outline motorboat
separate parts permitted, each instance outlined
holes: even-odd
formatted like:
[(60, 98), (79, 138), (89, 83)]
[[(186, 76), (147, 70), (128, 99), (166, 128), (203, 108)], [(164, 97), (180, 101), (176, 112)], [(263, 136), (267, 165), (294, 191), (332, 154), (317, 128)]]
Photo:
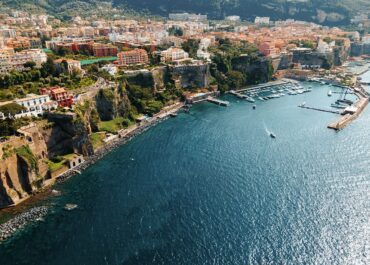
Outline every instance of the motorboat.
[(271, 132), (270, 135), (271, 138), (275, 139), (276, 137), (276, 135), (275, 134)]
[(332, 96), (332, 91), (330, 89), (327, 95), (330, 97)]

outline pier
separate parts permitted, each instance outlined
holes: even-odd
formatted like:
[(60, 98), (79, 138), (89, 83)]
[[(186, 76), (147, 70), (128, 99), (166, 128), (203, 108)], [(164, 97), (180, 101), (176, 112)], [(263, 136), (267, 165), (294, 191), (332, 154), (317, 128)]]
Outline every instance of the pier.
[(209, 102), (217, 105), (224, 106), (226, 107), (230, 105), (231, 104), (227, 101), (220, 100), (216, 98), (212, 97), (208, 97), (207, 100)]
[(354, 113), (350, 114), (351, 113), (346, 114), (337, 121), (336, 121), (332, 123), (327, 126), (329, 129), (340, 130), (344, 128), (351, 122), (357, 118), (362, 112), (368, 104), (369, 100), (369, 98), (367, 97), (362, 97), (360, 94), (359, 96), (360, 100), (356, 102), (355, 106), (356, 110)]
[(249, 98), (247, 95), (239, 93), (233, 90), (228, 93), (231, 94), (237, 97), (242, 99), (246, 99)]
[(239, 93), (247, 91), (254, 91), (263, 89), (273, 87), (278, 86), (295, 83), (299, 83), (298, 81), (287, 79), (280, 79), (282, 80), (273, 81), (266, 83), (258, 85), (248, 87), (233, 91), (236, 93)]
[(341, 114), (341, 112), (339, 111), (330, 110), (326, 109), (317, 108), (313, 107), (309, 107), (304, 105), (299, 105), (298, 107), (305, 109), (314, 110), (322, 112), (337, 114)]

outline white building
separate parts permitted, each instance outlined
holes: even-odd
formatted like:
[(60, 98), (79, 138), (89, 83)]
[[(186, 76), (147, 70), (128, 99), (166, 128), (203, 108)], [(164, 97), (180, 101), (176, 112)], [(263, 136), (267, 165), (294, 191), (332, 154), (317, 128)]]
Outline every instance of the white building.
[(258, 15), (255, 19), (254, 23), (258, 25), (265, 24), (269, 24), (270, 22), (270, 17), (258, 17)]
[(237, 22), (241, 20), (240, 16), (232, 15), (234, 16), (229, 16), (225, 17), (225, 20), (230, 21)]
[(203, 21), (207, 20), (207, 15), (196, 14), (182, 13), (172, 13), (170, 14), (169, 15), (169, 19), (177, 21)]
[(333, 41), (330, 43), (329, 44), (324, 41), (320, 39), (318, 42), (317, 51), (320, 53), (325, 53), (332, 52), (333, 48), (335, 45), (335, 41)]
[(114, 76), (118, 71), (117, 66), (113, 64), (109, 64), (104, 66), (100, 69), (107, 71), (110, 75)]
[(15, 53), (13, 49), (2, 49), (0, 52), (0, 73), (6, 73), (12, 70), (16, 70), (20, 71), (24, 69), (24, 64), (28, 62), (34, 62), (37, 68), (41, 67), (43, 63), (47, 61), (47, 55), (43, 50), (39, 49), (35, 49), (25, 50)]
[(189, 58), (189, 54), (182, 49), (173, 47), (161, 52), (161, 61), (164, 62), (169, 62), (183, 60)]
[(49, 111), (53, 109), (56, 109), (58, 106), (57, 102), (53, 101), (51, 101), (49, 95), (41, 95), (29, 94), (26, 98), (20, 99), (16, 99), (14, 102), (26, 108), (26, 110), (25, 110), (20, 113), (15, 115), (15, 118), (25, 117), (29, 117), (33, 116), (35, 117), (42, 116), (45, 111)]
[[(43, 115), (45, 111), (46, 112), (57, 108), (58, 106), (57, 102), (53, 101), (51, 101), (49, 96), (47, 95), (41, 95), (29, 94), (26, 98), (18, 99), (13, 100), (15, 101), (4, 102), (0, 104), (3, 105), (7, 105), (5, 104), (15, 103), (24, 107), (26, 109), (22, 111), (22, 112), (15, 115), (14, 118), (29, 117), (39, 117)], [(0, 112), (0, 119), (4, 119), (8, 117), (6, 114)]]

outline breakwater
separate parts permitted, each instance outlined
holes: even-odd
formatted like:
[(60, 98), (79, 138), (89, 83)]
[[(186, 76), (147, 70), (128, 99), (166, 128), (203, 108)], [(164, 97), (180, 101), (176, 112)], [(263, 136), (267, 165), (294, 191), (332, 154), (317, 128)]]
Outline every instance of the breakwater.
[(5, 240), (9, 238), (15, 234), (15, 233), (21, 229), (25, 228), (26, 226), (32, 222), (35, 222), (42, 219), (44, 217), (45, 217), (48, 212), (48, 208), (46, 206), (42, 206), (40, 207), (36, 207), (18, 215), (10, 220), (0, 225), (0, 242)]

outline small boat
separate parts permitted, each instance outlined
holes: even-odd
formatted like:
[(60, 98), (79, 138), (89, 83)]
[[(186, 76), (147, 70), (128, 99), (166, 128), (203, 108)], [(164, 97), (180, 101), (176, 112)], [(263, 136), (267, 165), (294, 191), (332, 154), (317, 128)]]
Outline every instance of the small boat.
[(340, 104), (336, 104), (334, 103), (330, 105), (332, 106), (331, 107), (340, 109), (344, 109), (347, 107), (345, 106)]
[(79, 206), (75, 204), (66, 204), (64, 208), (65, 210), (70, 211), (71, 211), (77, 208)]
[(253, 109), (256, 109), (256, 105), (253, 105)]
[(171, 113), (170, 116), (173, 117), (177, 117), (179, 115), (176, 113)]
[(271, 132), (270, 135), (271, 138), (275, 139), (276, 137), (276, 135), (275, 134)]
[(332, 91), (330, 89), (327, 95), (330, 97), (332, 96)]
[(249, 96), (248, 98), (247, 96), (246, 101), (253, 103), (256, 101), (252, 98), (250, 97)]
[(258, 97), (259, 100), (263, 101), (265, 100), (261, 97)]

